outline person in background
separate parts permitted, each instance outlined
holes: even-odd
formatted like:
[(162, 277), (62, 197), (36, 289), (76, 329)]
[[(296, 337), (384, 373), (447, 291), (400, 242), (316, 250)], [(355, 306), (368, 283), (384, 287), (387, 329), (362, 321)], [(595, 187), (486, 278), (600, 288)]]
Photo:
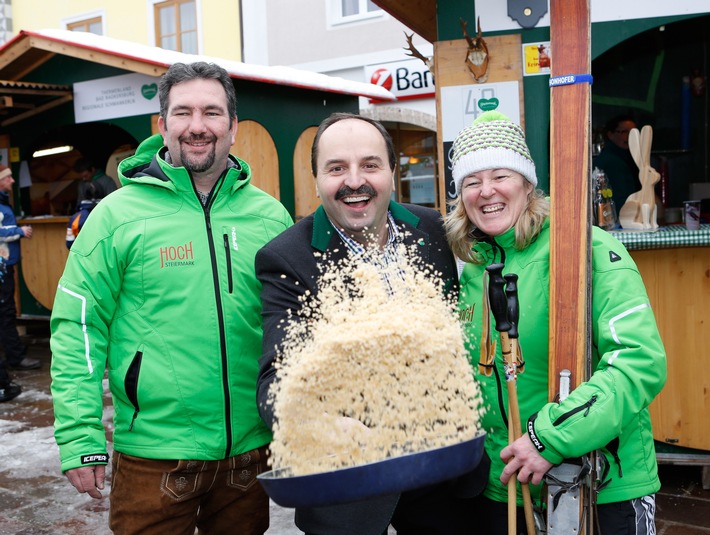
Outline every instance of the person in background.
[[(79, 183), (78, 190), (77, 207), (83, 200), (101, 199), (117, 189), (116, 184), (113, 178), (107, 175), (101, 170), (96, 168), (92, 161), (89, 158), (81, 157), (74, 164), (74, 171), (78, 174), (81, 179)], [(93, 188), (88, 187), (93, 185)]]
[(292, 224), (291, 216), (278, 201), (252, 185), (249, 164), (229, 154), (237, 132), (236, 96), (231, 78), (225, 69), (211, 63), (172, 64), (159, 82), (159, 133), (140, 144), (136, 154), (118, 165), (123, 186), (98, 204), (73, 244), (58, 288), (51, 317), (52, 383), (56, 439), (60, 450), (61, 468), (77, 492), (101, 499), (108, 457), (102, 402), (105, 371), (114, 406), (112, 474), (109, 523), (113, 534), (156, 533), (263, 534), (269, 527), (269, 500), (255, 476), (266, 469), (266, 448), (272, 433), (260, 418), (256, 404), (256, 384), (262, 337), (260, 290), (254, 271), (255, 251)]
[(67, 225), (66, 238), (65, 242), (68, 249), (70, 249), (89, 215), (101, 199), (96, 197), (95, 192), (96, 186), (92, 183), (87, 186), (86, 191), (87, 199), (80, 201), (76, 212), (70, 216), (69, 221)]
[[(556, 464), (599, 449), (603, 468), (596, 501), (600, 533), (607, 535), (654, 535), (655, 494), (660, 488), (648, 405), (661, 390), (667, 377), (665, 352), (643, 281), (630, 255), (619, 241), (597, 226), (592, 229), (591, 289), (591, 336), (593, 371), (591, 378), (572, 391), (561, 403), (548, 401), (548, 324), (550, 311), (550, 246), (549, 201), (538, 188), (536, 172), (521, 128), (499, 112), (486, 112), (459, 133), (453, 144), (452, 173), (458, 194), (446, 219), (447, 237), (455, 255), (466, 262), (460, 280), (460, 309), (471, 313), (472, 319), (465, 324), (471, 356), (487, 410), (481, 422), (486, 432), (485, 447), (492, 461), (489, 482), (483, 496), (477, 498), (477, 530), (490, 535), (507, 533), (507, 482), (512, 477), (530, 484), (534, 500), (539, 499), (542, 477)], [(516, 380), (523, 435), (508, 446), (507, 384), (500, 347), (492, 326), (489, 333), (482, 332), (486, 267), (494, 263), (504, 263), (504, 273), (518, 274), (519, 314), (518, 335), (525, 368)], [(488, 335), (497, 344), (490, 376), (480, 372), (478, 364), (481, 340)]]
[[(273, 407), (269, 402), (269, 391), (277, 380), (276, 359), (285, 335), (284, 322), (297, 315), (308, 296), (314, 297), (318, 295), (317, 277), (325, 269), (337, 269), (337, 264), (352, 255), (380, 253), (386, 262), (398, 262), (396, 243), (417, 244), (416, 253), (439, 274), (446, 289), (455, 296), (457, 275), (455, 261), (446, 244), (441, 215), (432, 209), (413, 205), (403, 205), (391, 200), (396, 162), (392, 139), (381, 124), (368, 118), (348, 113), (336, 113), (325, 119), (318, 128), (312, 147), (311, 163), (318, 196), (323, 203), (317, 210), (271, 241), (256, 254), (257, 276), (262, 285), (261, 297), (263, 305), (264, 337), (257, 392), (260, 414), (271, 427), (275, 424)], [(447, 535), (471, 533), (467, 515), (470, 501), (462, 496), (479, 492), (486, 479), (470, 475), (429, 488), (335, 506), (296, 509), (295, 521), (298, 528), (309, 534), (336, 535), (340, 534), (381, 535), (391, 525), (402, 535), (425, 533)], [(354, 420), (343, 424), (363, 425)], [(484, 470), (487, 464), (483, 461), (479, 469)]]
[[(10, 168), (4, 165), (0, 165), (0, 244), (4, 252), (5, 272), (0, 283), (0, 343), (4, 347), (6, 365), (3, 367), (18, 370), (31, 370), (41, 368), (41, 361), (27, 356), (27, 349), (20, 337), (17, 328), (17, 311), (15, 303), (15, 267), (20, 260), (21, 252), (20, 238), (32, 239), (33, 229), (28, 225), (18, 226), (14, 211), (10, 203), (10, 193), (15, 182)], [(0, 372), (0, 389), (5, 393), (0, 393), (0, 401), (5, 401), (16, 397), (21, 391), (19, 386), (11, 382), (6, 369)]]
[(612, 198), (618, 212), (631, 194), (641, 190), (641, 184), (639, 178), (639, 170), (630, 152), (629, 145), (629, 132), (638, 126), (632, 116), (624, 114), (615, 116), (606, 123), (604, 129), (606, 141), (601, 151), (593, 160), (592, 165), (604, 171), (612, 191)]

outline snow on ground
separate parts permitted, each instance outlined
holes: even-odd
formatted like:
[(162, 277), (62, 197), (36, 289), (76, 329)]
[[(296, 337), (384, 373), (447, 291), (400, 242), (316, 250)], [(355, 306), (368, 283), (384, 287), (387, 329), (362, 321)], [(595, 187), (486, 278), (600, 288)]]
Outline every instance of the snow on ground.
[[(47, 424), (47, 410), (51, 411), (51, 397), (48, 392), (26, 387), (21, 395), (22, 402), (3, 406), (0, 415), (0, 501), (0, 535), (14, 535), (18, 533), (50, 533), (54, 535), (108, 535), (112, 532), (108, 527), (108, 499), (98, 501), (76, 492), (60, 471), (58, 447), (54, 439), (52, 426)], [(302, 533), (293, 525), (293, 510), (283, 508), (271, 503), (271, 525), (267, 535), (294, 535)], [(104, 416), (104, 425), (111, 426), (112, 410), (108, 406)], [(103, 494), (108, 497), (110, 485), (108, 480)], [(36, 425), (41, 420), (44, 425)]]

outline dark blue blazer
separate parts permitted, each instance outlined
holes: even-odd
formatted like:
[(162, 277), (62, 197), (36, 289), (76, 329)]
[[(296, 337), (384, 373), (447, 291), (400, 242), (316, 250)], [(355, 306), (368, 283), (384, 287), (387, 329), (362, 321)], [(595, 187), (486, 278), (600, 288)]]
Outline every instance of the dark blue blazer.
[[(320, 253), (327, 253), (328, 258), (336, 262), (348, 256), (347, 249), (321, 206), (313, 213), (282, 233), (267, 244), (257, 253), (255, 263), (257, 277), (262, 284), (261, 294), (264, 335), (257, 390), (257, 400), (261, 416), (271, 427), (275, 423), (271, 405), (267, 403), (268, 391), (276, 377), (275, 360), (285, 334), (283, 326), (289, 315), (288, 310), (296, 314), (302, 306), (302, 297), (307, 291), (314, 295), (318, 292), (317, 281), (319, 274)], [(361, 502), (325, 507), (296, 510), (296, 525), (306, 533), (334, 535), (381, 535), (390, 523), (397, 527), (396, 516), (400, 510), (408, 523), (416, 523), (428, 533), (455, 535), (458, 531), (447, 524), (447, 518), (453, 515), (431, 504), (447, 502), (447, 507), (465, 508), (466, 504), (458, 498), (442, 498), (442, 493), (471, 494), (459, 484), (448, 483), (442, 486), (407, 493), (379, 497)], [(435, 210), (415, 205), (403, 205), (391, 201), (389, 209), (407, 244), (417, 244), (416, 249), (424, 262), (433, 266), (443, 279), (445, 290), (455, 295), (458, 291), (458, 278), (455, 260), (447, 245), (441, 214)], [(437, 525), (436, 529), (425, 528), (426, 524)]]

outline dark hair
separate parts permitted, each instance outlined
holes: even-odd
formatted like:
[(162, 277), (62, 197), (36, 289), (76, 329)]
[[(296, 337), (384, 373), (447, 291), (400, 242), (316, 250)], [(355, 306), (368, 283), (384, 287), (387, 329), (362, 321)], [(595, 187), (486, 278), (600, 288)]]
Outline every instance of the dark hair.
[(191, 64), (179, 63), (172, 64), (161, 79), (159, 84), (160, 115), (165, 121), (169, 104), (169, 93), (173, 86), (180, 83), (197, 79), (215, 80), (221, 83), (226, 93), (228, 111), (230, 118), (229, 126), (231, 127), (236, 116), (237, 112), (237, 100), (234, 85), (231, 78), (225, 69), (213, 63), (201, 62), (189, 63)]
[(388, 158), (391, 171), (395, 169), (396, 163), (395, 151), (392, 139), (390, 135), (381, 123), (370, 118), (351, 113), (337, 112), (332, 114), (320, 123), (313, 142), (311, 154), (311, 163), (313, 176), (317, 176), (317, 162), (319, 141), (323, 133), (332, 125), (342, 120), (351, 119), (361, 120), (374, 126), (382, 136), (386, 144)]
[(81, 157), (76, 160), (73, 166), (73, 170), (77, 173), (82, 173), (86, 171), (90, 171), (90, 170), (95, 168), (95, 167), (91, 159), (85, 157)]
[(630, 121), (636, 123), (635, 118), (630, 114), (620, 114), (613, 117), (606, 122), (604, 129), (606, 133), (611, 133), (615, 131), (623, 121), (624, 122)]

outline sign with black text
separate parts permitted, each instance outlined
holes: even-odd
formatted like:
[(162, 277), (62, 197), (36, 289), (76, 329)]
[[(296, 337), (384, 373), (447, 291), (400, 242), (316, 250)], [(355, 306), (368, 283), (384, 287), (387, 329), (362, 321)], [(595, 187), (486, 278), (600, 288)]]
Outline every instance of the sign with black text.
[(425, 98), (435, 97), (435, 89), (433, 75), (422, 61), (417, 59), (365, 66), (366, 80), (375, 85), (383, 87), (396, 96), (398, 101)]
[(76, 123), (80, 123), (157, 113), (159, 112), (158, 86), (159, 78), (136, 73), (128, 74), (74, 83), (74, 110)]

